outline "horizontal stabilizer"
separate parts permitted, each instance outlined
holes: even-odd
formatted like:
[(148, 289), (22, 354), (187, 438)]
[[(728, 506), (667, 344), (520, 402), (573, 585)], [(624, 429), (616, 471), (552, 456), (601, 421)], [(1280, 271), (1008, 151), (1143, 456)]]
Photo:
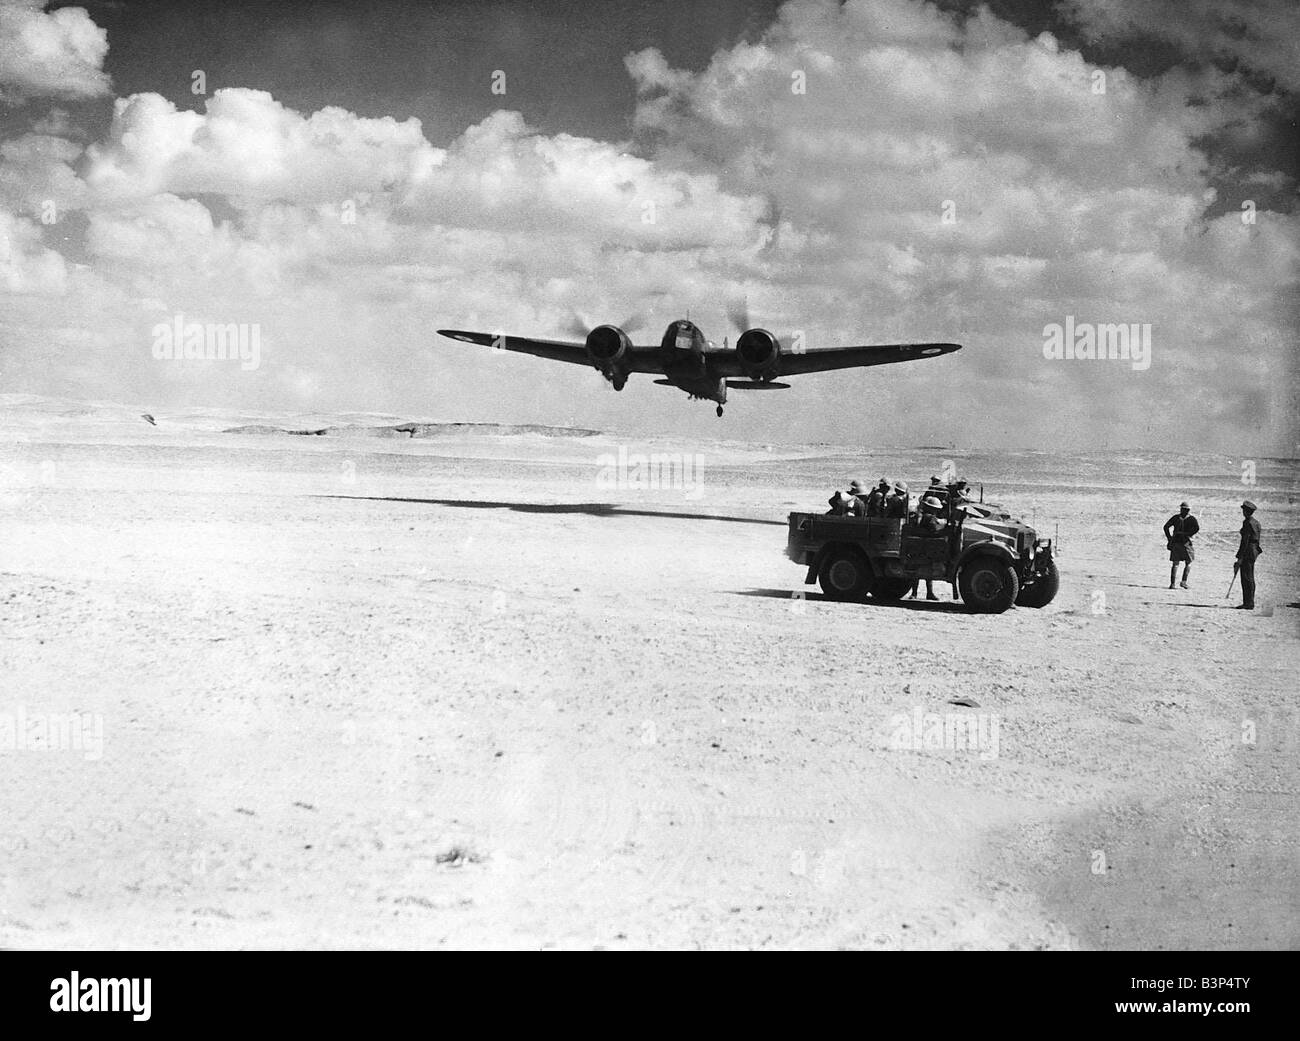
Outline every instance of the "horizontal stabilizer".
[(790, 385), (786, 383), (776, 382), (727, 380), (726, 385), (728, 389), (745, 390), (758, 390), (789, 389)]

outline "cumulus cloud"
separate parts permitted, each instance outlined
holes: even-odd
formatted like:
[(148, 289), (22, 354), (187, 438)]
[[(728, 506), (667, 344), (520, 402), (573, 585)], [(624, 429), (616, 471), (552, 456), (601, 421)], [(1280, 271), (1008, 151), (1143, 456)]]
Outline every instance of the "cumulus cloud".
[[(117, 336), (130, 346), (117, 360), (117, 378), (143, 389), (163, 381), (174, 391), (185, 370), (158, 372), (142, 349), (144, 320), (131, 301), (152, 300), (170, 309), (237, 322), (257, 314), (266, 325), (268, 365), (254, 394), (268, 396), (338, 390), (341, 371), (356, 366), (358, 336), (370, 351), (397, 338), (413, 346), (388, 349), (363, 379), (351, 374), (346, 381), (354, 390), (369, 378), (382, 385), (410, 351), (424, 357), (435, 326), (463, 322), (552, 332), (579, 308), (599, 314), (607, 304), (625, 313), (652, 292), (694, 294), (721, 256), (760, 249), (766, 236), (764, 200), (723, 193), (713, 175), (662, 168), (613, 144), (565, 134), (543, 135), (527, 127), (518, 113), (502, 111), (471, 127), (441, 150), (425, 140), (418, 120), (367, 119), (333, 107), (308, 115), (289, 109), (264, 92), (234, 88), (218, 91), (199, 112), (183, 111), (157, 94), (118, 99), (108, 132), (87, 148), (49, 134), (28, 134), (0, 146), (0, 196), (12, 209), (31, 211), (53, 197), (60, 213), (80, 211), (85, 268), (75, 272), (80, 292), (100, 300), (100, 328), (117, 315)], [(229, 373), (195, 374), (208, 391)], [(294, 379), (274, 379), (277, 364)]]
[(352, 192), (382, 189), (407, 182), (439, 159), (439, 152), (424, 139), (418, 119), (364, 118), (334, 106), (306, 116), (285, 107), (264, 91), (234, 88), (215, 91), (202, 113), (180, 110), (160, 95), (147, 93), (116, 100), (108, 139), (91, 147), (86, 181), (95, 191), (109, 197), (138, 198), (161, 192), (201, 193), (300, 202), (335, 200)]
[(414, 213), (443, 225), (575, 236), (641, 250), (729, 247), (739, 249), (759, 245), (759, 222), (766, 209), (761, 199), (733, 197), (719, 190), (716, 175), (662, 169), (611, 144), (565, 134), (547, 136), (529, 132), (520, 114), (502, 111), (466, 131), (444, 157), (415, 180), (405, 201)]
[(58, 295), (66, 289), (66, 267), (63, 257), (57, 252), (42, 246), (39, 229), (33, 221), (0, 212), (0, 290), (15, 294)]
[(82, 147), (65, 138), (46, 134), (30, 133), (0, 143), (0, 205), (12, 212), (39, 216), (46, 207), (54, 207), (54, 217), (59, 211), (78, 208), (84, 202), (85, 186), (75, 172), (74, 165), (82, 153)]
[[(1287, 297), (1294, 289), (1297, 221), (1270, 211), (1245, 224), (1236, 211), (1208, 221), (1202, 216), (1214, 196), (1197, 141), (1222, 115), (1193, 100), (1202, 83), (1179, 73), (1140, 81), (1119, 68), (1094, 68), (1047, 33), (1034, 39), (983, 10), (963, 23), (924, 4), (793, 0), (762, 39), (721, 52), (697, 75), (671, 69), (656, 51), (640, 52), (626, 61), (641, 96), (635, 123), (641, 140), (661, 162), (717, 173), (725, 191), (765, 196), (782, 219), (772, 246), (751, 273), (758, 309), (784, 328), (811, 328), (813, 345), (859, 336), (962, 339), (970, 346), (956, 361), (965, 391), (996, 401), (1015, 379), (1021, 408), (1008, 403), (985, 431), (1017, 429), (1027, 442), (1102, 425), (1109, 439), (1146, 436), (1152, 415), (1212, 394), (1204, 380), (1213, 371), (1219, 391), (1259, 386), (1258, 367), (1239, 364), (1246, 341), (1269, 372), (1287, 373), (1296, 345)], [(1093, 323), (1151, 323), (1156, 357), (1151, 371), (1050, 363), (1042, 357), (1043, 327), (1069, 315)], [(1264, 415), (1243, 409), (1224, 419), (1240, 437), (1264, 423), (1278, 440), (1289, 437), (1291, 403), (1279, 397)], [(928, 392), (919, 373), (899, 374), (900, 406), (924, 410)]]
[(157, 94), (141, 94), (117, 101), (107, 140), (89, 147), (85, 183), (104, 201), (143, 199), (162, 193), (214, 194), (240, 200), (314, 205), (337, 204), (359, 195), (378, 196), (407, 221), (502, 231), (597, 236), (647, 248), (753, 244), (764, 204), (760, 200), (731, 198), (720, 192), (712, 175), (663, 170), (608, 143), (564, 134), (545, 136), (528, 129), (518, 112), (502, 111), (469, 128), (445, 150), (433, 147), (423, 136), (419, 120), (365, 119), (334, 107), (306, 116), (286, 108), (265, 92), (234, 88), (217, 91), (202, 113), (180, 110)]
[(1182, 57), (1196, 61), (1243, 67), (1274, 82), (1278, 88), (1293, 92), (1300, 91), (1300, 7), (1291, 0), (1065, 0), (1061, 7), (1062, 13), (1077, 23), (1093, 41), (1106, 42), (1131, 39), (1164, 41), (1175, 45)]
[(51, 97), (75, 99), (99, 96), (109, 92), (110, 80), (102, 67), (108, 48), (107, 33), (95, 24), (84, 8), (67, 7), (45, 13), (43, 0), (0, 0), (0, 101), (18, 102), (32, 97)]

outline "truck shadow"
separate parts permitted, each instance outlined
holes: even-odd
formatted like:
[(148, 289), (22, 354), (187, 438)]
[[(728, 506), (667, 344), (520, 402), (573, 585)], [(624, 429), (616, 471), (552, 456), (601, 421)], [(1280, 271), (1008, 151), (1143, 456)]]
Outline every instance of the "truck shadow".
[(786, 527), (787, 521), (646, 509), (630, 509), (615, 503), (566, 503), (552, 504), (502, 501), (369, 496), (323, 495), (315, 498), (405, 503), (474, 509), (508, 509), (515, 512), (542, 514), (581, 514), (600, 517), (644, 517), (725, 522)]
[(929, 601), (923, 599), (913, 600), (878, 600), (870, 598), (863, 601), (834, 601), (819, 592), (807, 591), (801, 597), (796, 594), (800, 591), (760, 588), (756, 589), (733, 591), (733, 595), (781, 599), (791, 601), (802, 599), (809, 602), (822, 601), (829, 603), (840, 603), (847, 607), (855, 606), (937, 613), (968, 613), (963, 604), (949, 600)]

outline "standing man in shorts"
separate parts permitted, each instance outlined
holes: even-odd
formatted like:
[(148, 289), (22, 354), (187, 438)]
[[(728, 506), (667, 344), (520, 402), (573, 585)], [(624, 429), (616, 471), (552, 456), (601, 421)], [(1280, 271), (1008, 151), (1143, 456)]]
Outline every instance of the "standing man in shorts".
[(1185, 501), (1180, 504), (1179, 513), (1172, 516), (1166, 522), (1163, 528), (1170, 556), (1171, 566), (1169, 589), (1175, 588), (1175, 579), (1179, 561), (1184, 563), (1181, 588), (1187, 589), (1190, 564), (1194, 559), (1194, 550), (1191, 540), (1199, 531), (1199, 522), (1190, 512), (1189, 504)]

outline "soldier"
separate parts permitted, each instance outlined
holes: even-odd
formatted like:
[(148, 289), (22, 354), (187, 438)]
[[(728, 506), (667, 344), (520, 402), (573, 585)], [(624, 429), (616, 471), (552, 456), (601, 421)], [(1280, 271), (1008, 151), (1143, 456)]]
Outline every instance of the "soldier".
[(1243, 602), (1237, 609), (1253, 610), (1256, 586), (1254, 570), (1255, 560), (1262, 551), (1260, 543), (1261, 533), (1260, 522), (1253, 516), (1257, 506), (1249, 500), (1245, 500), (1241, 505), (1243, 521), (1240, 531), (1240, 544), (1236, 556), (1241, 579)]
[(1184, 565), (1181, 588), (1187, 589), (1190, 564), (1194, 559), (1194, 550), (1191, 540), (1199, 531), (1199, 522), (1190, 512), (1189, 504), (1185, 501), (1180, 504), (1179, 513), (1170, 517), (1163, 526), (1171, 561), (1170, 589), (1175, 588), (1175, 579), (1179, 561), (1183, 561)]
[[(923, 535), (932, 536), (941, 533), (947, 526), (947, 521), (941, 516), (945, 506), (938, 497), (932, 494), (926, 494), (920, 501), (917, 528)], [(925, 578), (927, 592), (926, 599), (930, 601), (937, 601), (938, 597), (934, 594), (932, 578)], [(918, 594), (920, 581), (919, 577), (911, 587), (910, 595), (914, 600)]]
[(898, 481), (893, 484), (893, 492), (885, 502), (885, 511), (884, 516), (888, 518), (905, 519), (908, 512), (908, 488), (906, 482)]
[(937, 534), (946, 528), (947, 522), (943, 516), (944, 504), (938, 497), (932, 494), (927, 494), (920, 500), (919, 507), (918, 527), (925, 535), (932, 535)]
[(889, 493), (890, 483), (883, 476), (869, 494), (866, 501), (868, 517), (883, 517), (885, 502)]
[[(950, 509), (950, 514), (954, 519), (954, 523), (958, 522), (972, 511), (962, 509), (964, 505), (975, 503), (968, 491), (968, 483), (964, 480), (958, 480), (947, 486)], [(953, 601), (960, 601), (961, 597), (959, 585), (955, 580), (953, 586)]]
[(868, 490), (862, 481), (854, 478), (850, 486), (850, 494), (855, 498), (850, 508), (850, 514), (856, 517), (863, 517), (868, 516), (867, 503)]
[[(837, 516), (851, 516), (860, 517), (865, 516), (865, 505), (862, 499), (852, 492), (836, 491), (828, 500), (830, 507), (829, 514)], [(861, 482), (856, 480), (851, 483), (851, 489), (861, 489)]]
[[(927, 592), (926, 601), (938, 601), (939, 598), (935, 595), (933, 588), (933, 580), (927, 577), (925, 580)], [(912, 584), (909, 596), (910, 599), (917, 599), (921, 579), (917, 578)]]

